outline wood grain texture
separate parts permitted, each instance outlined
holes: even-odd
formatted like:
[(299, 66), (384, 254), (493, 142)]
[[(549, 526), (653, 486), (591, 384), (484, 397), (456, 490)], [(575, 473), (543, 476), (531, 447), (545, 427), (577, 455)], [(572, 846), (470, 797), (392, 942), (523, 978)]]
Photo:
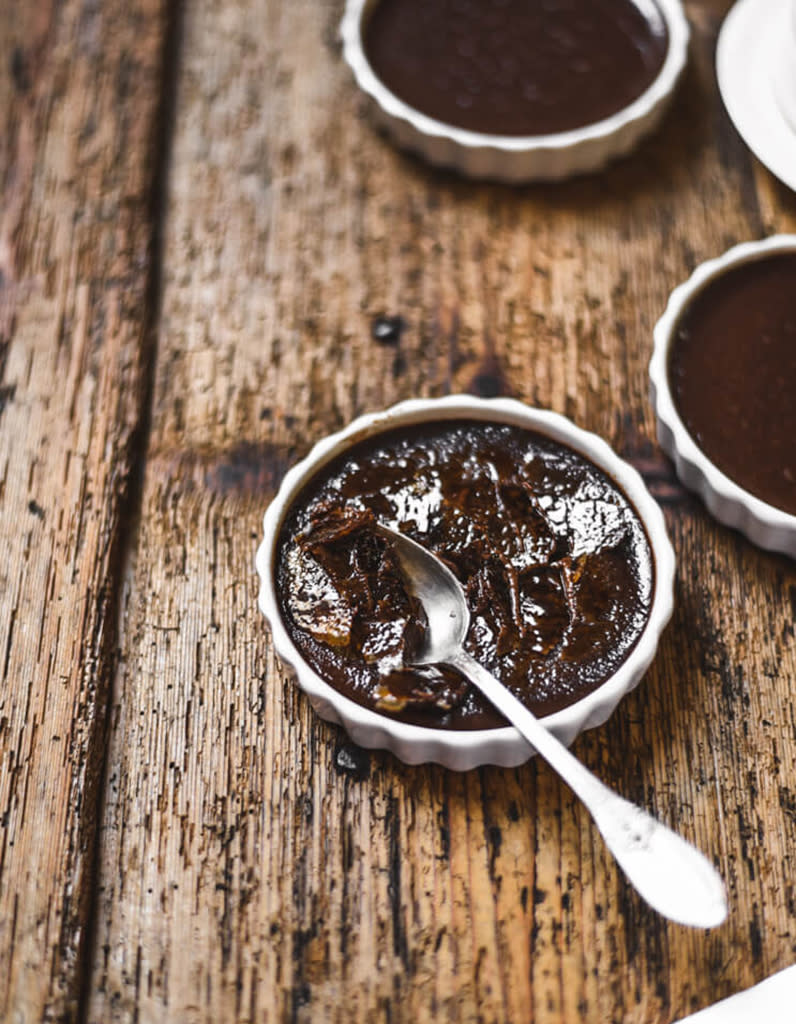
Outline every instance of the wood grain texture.
[(150, 240), (154, 114), (158, 104), (162, 40), (160, 3), (152, 1), (37, 3), (5, 3), (0, 10), (0, 602), (0, 1020), (16, 1023), (76, 1019), (94, 885), (94, 847), (118, 594), (118, 553), (131, 464), (131, 443), (146, 399), (145, 334)]
[[(792, 710), (796, 568), (715, 525), (677, 482), (655, 444), (645, 376), (653, 326), (670, 290), (700, 261), (743, 239), (796, 228), (796, 199), (755, 164), (726, 119), (713, 82), (712, 49), (727, 0), (693, 0), (688, 7), (695, 34), (690, 70), (660, 133), (606, 174), (558, 186), (513, 189), (464, 182), (395, 152), (372, 128), (336, 45), (340, 0), (196, 0), (185, 7), (164, 258), (163, 304), (140, 520), (123, 576), (112, 565), (129, 439), (141, 407), (141, 285), (146, 263), (147, 140), (130, 127), (151, 123), (157, 72), (147, 64), (154, 12), (141, 0), (128, 16), (104, 7), (95, 54), (136, 53), (134, 107), (101, 106), (102, 134), (49, 208), (44, 183), (35, 194), (65, 237), (30, 223), (24, 267), (57, 267), (36, 287), (53, 289), (18, 312), (2, 373), (2, 386), (16, 388), (0, 419), (5, 587), (0, 600), (15, 613), (0, 620), (13, 713), (3, 710), (3, 917), (7, 1007), (54, 1016), (73, 1006), (86, 885), (86, 844), (91, 832), (111, 597), (121, 595), (121, 627), (100, 835), (93, 972), (84, 1013), (89, 1021), (422, 1021), (664, 1024), (796, 960), (792, 851), (796, 837), (796, 724)], [(580, 806), (543, 764), (457, 774), (359, 750), (318, 719), (276, 662), (257, 605), (253, 563), (262, 512), (287, 466), (330, 428), (402, 398), (461, 390), (508, 393), (567, 414), (605, 437), (639, 468), (666, 511), (680, 566), (675, 617), (650, 674), (604, 727), (579, 738), (574, 749), (608, 784), (657, 813), (712, 854), (731, 886), (732, 917), (715, 933), (694, 933), (659, 920), (626, 886)], [(75, 195), (105, 215), (85, 251), (71, 241)], [(370, 318), (385, 309), (409, 323), (398, 349), (370, 339)], [(75, 111), (60, 92), (82, 65), (64, 58), (45, 80), (52, 110)], [(83, 135), (47, 124), (39, 135), (55, 168)], [(42, 158), (30, 161), (26, 180), (63, 180)], [(24, 436), (32, 448), (24, 458), (10, 451)], [(113, 291), (119, 260), (131, 275)], [(62, 760), (45, 745), (69, 739)], [(63, 307), (69, 329), (52, 336)], [(53, 945), (62, 918), (69, 942)], [(36, 844), (45, 829), (57, 845)]]
[[(679, 486), (655, 445), (645, 382), (651, 330), (671, 288), (701, 260), (742, 239), (795, 227), (794, 198), (757, 168), (726, 121), (712, 80), (712, 47), (725, 4), (691, 4), (696, 39), (688, 78), (660, 134), (607, 175), (556, 187), (513, 190), (463, 182), (394, 152), (371, 128), (335, 44), (340, 3), (201, 0), (187, 9), (170, 198), (164, 306), (141, 528), (127, 586), (102, 847), (103, 884), (90, 1021), (454, 1020), (665, 1023), (792, 962), (796, 949), (790, 860), (794, 842), (793, 620), (796, 578), (792, 562), (762, 554), (713, 522)], [(467, 390), (508, 393), (561, 411), (602, 434), (639, 467), (665, 507), (681, 565), (677, 613), (649, 677), (603, 729), (579, 738), (575, 750), (602, 778), (662, 816), (713, 854), (730, 885), (733, 915), (722, 929), (702, 935), (665, 923), (640, 904), (602, 848), (586, 814), (543, 764), (455, 775), (433, 766), (407, 768), (386, 754), (361, 752), (316, 717), (276, 663), (256, 611), (252, 564), (261, 514), (285, 467), (330, 428), (404, 397)], [(370, 318), (381, 310), (401, 313), (410, 325), (398, 350), (377, 346), (369, 338)]]

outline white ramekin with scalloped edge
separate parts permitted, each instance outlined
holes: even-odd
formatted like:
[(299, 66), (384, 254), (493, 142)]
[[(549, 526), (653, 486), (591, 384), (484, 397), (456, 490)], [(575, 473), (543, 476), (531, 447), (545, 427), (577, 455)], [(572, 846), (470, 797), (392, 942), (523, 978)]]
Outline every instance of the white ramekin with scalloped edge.
[(698, 266), (690, 278), (673, 291), (663, 315), (654, 327), (654, 348), (649, 370), (652, 402), (655, 413), (659, 444), (674, 461), (678, 476), (685, 485), (698, 494), (714, 517), (724, 524), (737, 529), (762, 548), (782, 552), (796, 558), (796, 517), (761, 500), (743, 488), (720, 470), (698, 446), (688, 431), (677, 410), (670, 387), (668, 368), (670, 347), (681, 315), (693, 298), (710, 282), (731, 268), (763, 258), (775, 252), (796, 252), (796, 235), (779, 235), (757, 242), (741, 243), (721, 256)]
[(401, 147), (414, 151), (433, 164), (453, 169), (469, 177), (513, 183), (562, 179), (601, 169), (610, 161), (628, 153), (648, 134), (656, 128), (670, 102), (687, 60), (689, 28), (680, 0), (655, 0), (668, 30), (668, 49), (664, 63), (657, 77), (637, 99), (614, 115), (579, 129), (553, 134), (521, 137), (493, 135), (465, 130), (428, 117), (401, 100), (381, 81), (368, 60), (363, 47), (363, 24), (378, 0), (348, 0), (341, 27), (344, 55), (361, 90), (370, 97), (376, 118)]
[(437, 762), (458, 771), (484, 764), (512, 766), (525, 762), (534, 751), (513, 727), (475, 731), (434, 729), (407, 724), (359, 705), (337, 691), (306, 663), (292, 641), (281, 616), (275, 581), (275, 564), (279, 532), (286, 515), (302, 488), (324, 465), (360, 441), (399, 426), (453, 419), (467, 419), (511, 424), (537, 431), (576, 450), (601, 468), (629, 498), (645, 528), (654, 559), (654, 588), (650, 617), (638, 641), (616, 673), (594, 691), (568, 707), (545, 718), (546, 726), (568, 746), (581, 731), (603, 724), (623, 696), (638, 684), (655, 655), (659, 638), (673, 611), (674, 557), (661, 512), (636, 471), (616, 455), (602, 439), (579, 428), (559, 414), (531, 408), (513, 399), (479, 399), (464, 395), (438, 399), (405, 401), (383, 412), (360, 417), (343, 430), (318, 442), (306, 458), (288, 472), (264, 516), (264, 537), (257, 553), (256, 564), (260, 579), (259, 606), (271, 625), (274, 647), (281, 660), (294, 671), (298, 683), (321, 718), (343, 725), (356, 743), (367, 748), (387, 748), (407, 763)]

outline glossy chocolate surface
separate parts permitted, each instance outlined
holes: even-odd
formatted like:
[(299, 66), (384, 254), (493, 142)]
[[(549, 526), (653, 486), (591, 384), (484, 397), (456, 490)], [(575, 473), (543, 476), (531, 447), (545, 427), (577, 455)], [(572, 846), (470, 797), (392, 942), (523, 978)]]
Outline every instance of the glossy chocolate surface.
[(675, 404), (690, 435), (713, 463), (740, 486), (762, 500), (796, 516), (796, 252), (773, 253), (755, 261), (733, 267), (708, 283), (689, 303), (676, 326), (669, 356), (669, 380)]
[(444, 728), (492, 728), (506, 723), (457, 672), (439, 668), (406, 669), (403, 659), (419, 641), (426, 622), (386, 541), (372, 531), (375, 517), (402, 530), (443, 557), (464, 584), (472, 617), (466, 647), (538, 714), (549, 714), (575, 701), (611, 676), (633, 648), (648, 619), (654, 578), (652, 556), (645, 531), (632, 505), (602, 471), (581, 455), (534, 432), (511, 426), (469, 421), (447, 421), (393, 431), (357, 445), (325, 469), (303, 489), (284, 524), (279, 539), (276, 580), (285, 624), (305, 660), (329, 683), (359, 703), (412, 723)]
[(668, 46), (667, 26), (653, 0), (468, 0), (378, 0), (365, 26), (363, 36), (365, 53), (375, 73), (393, 93), (416, 110), (439, 121), (475, 132), (509, 136), (529, 136), (559, 133), (599, 122), (628, 106), (648, 88), (663, 66)]

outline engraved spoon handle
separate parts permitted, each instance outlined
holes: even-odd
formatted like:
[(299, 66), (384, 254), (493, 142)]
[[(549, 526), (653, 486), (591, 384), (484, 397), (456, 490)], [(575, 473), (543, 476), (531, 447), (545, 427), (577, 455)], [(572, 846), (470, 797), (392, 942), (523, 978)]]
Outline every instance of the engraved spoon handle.
[(640, 808), (616, 794), (595, 777), (519, 700), (465, 651), (451, 653), (446, 663), (456, 668), (475, 684), (487, 698), (522, 734), (534, 748), (565, 781), (589, 810), (608, 847), (637, 891), (659, 913), (679, 923), (702, 928), (712, 927), (722, 922), (727, 914), (727, 902), (724, 884), (716, 869), (699, 850)]

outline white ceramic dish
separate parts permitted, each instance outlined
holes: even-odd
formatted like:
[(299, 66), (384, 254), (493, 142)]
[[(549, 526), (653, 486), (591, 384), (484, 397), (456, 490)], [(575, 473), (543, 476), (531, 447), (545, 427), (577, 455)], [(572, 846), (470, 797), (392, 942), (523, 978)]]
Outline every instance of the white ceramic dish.
[(654, 657), (661, 632), (671, 616), (673, 604), (674, 554), (666, 534), (663, 516), (636, 471), (616, 455), (603, 440), (554, 413), (533, 409), (513, 400), (454, 396), (444, 399), (407, 401), (380, 413), (360, 417), (347, 428), (318, 442), (306, 458), (287, 473), (277, 494), (264, 516), (264, 537), (258, 551), (256, 563), (261, 582), (259, 604), (271, 627), (275, 650), (285, 664), (291, 667), (317, 713), (325, 719), (344, 725), (354, 742), (366, 748), (387, 748), (407, 763), (437, 762), (458, 771), (489, 763), (512, 767), (526, 760), (534, 752), (513, 727), (476, 731), (439, 730), (406, 724), (356, 704), (329, 685), (305, 662), (294, 645), (281, 618), (274, 580), (274, 567), (278, 536), (283, 519), (302, 488), (323, 466), (357, 442), (398, 426), (463, 418), (513, 424), (538, 431), (573, 448), (601, 467), (630, 499), (646, 529), (655, 562), (655, 583), (650, 617), (635, 647), (613, 677), (576, 703), (546, 718), (547, 727), (568, 746), (582, 730), (600, 725), (608, 718), (622, 697), (637, 685)]
[(793, 48), (790, 67), (784, 65), (783, 47), (790, 46), (793, 37), (788, 23), (790, 0), (739, 0), (726, 17), (717, 42), (716, 67), (719, 88), (727, 111), (740, 135), (755, 155), (775, 176), (792, 189), (796, 190), (796, 131), (785, 115), (785, 110), (794, 110), (787, 100), (788, 80), (791, 88), (796, 88), (796, 42)]
[(627, 107), (610, 117), (580, 129), (555, 134), (521, 137), (492, 135), (468, 131), (428, 117), (402, 101), (383, 84), (370, 65), (363, 49), (362, 26), (377, 0), (348, 0), (341, 28), (345, 58), (352, 70), (359, 86), (372, 100), (376, 117), (401, 146), (416, 152), (433, 164), (454, 169), (469, 177), (514, 183), (562, 179), (582, 173), (598, 170), (611, 160), (627, 153), (658, 125), (670, 101), (687, 60), (689, 29), (680, 0), (655, 0), (666, 24), (669, 36), (669, 47), (660, 73), (646, 91)]
[(784, 14), (782, 29), (782, 37), (779, 44), (779, 58), (774, 71), (774, 91), (781, 110), (792, 130), (796, 133), (796, 0), (786, 0), (783, 8)]
[(796, 557), (796, 517), (763, 501), (744, 489), (715, 466), (694, 441), (677, 412), (669, 384), (668, 367), (669, 352), (678, 320), (693, 297), (708, 283), (732, 267), (756, 260), (773, 252), (796, 251), (796, 235), (780, 235), (758, 242), (744, 243), (733, 248), (720, 257), (701, 264), (687, 281), (672, 292), (666, 310), (654, 328), (654, 350), (649, 369), (652, 403), (656, 414), (657, 434), (660, 445), (674, 461), (678, 476), (687, 487), (699, 494), (713, 516), (721, 522), (739, 530), (760, 547)]

